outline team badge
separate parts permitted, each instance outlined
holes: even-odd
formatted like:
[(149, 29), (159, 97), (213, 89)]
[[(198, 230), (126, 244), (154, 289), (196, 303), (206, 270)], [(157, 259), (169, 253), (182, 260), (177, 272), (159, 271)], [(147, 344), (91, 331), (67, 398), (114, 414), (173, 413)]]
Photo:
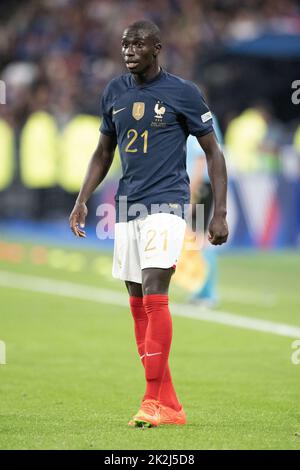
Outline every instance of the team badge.
[(161, 120), (166, 111), (166, 108), (164, 106), (163, 107), (159, 101), (158, 101), (155, 106), (154, 108), (155, 114), (155, 118)]
[(154, 107), (154, 111), (155, 115), (154, 114), (154, 119), (151, 123), (151, 127), (158, 128), (164, 128), (167, 126), (166, 122), (163, 122), (163, 118), (166, 112), (166, 107), (164, 106), (163, 105), (161, 101), (157, 101)]
[(139, 120), (143, 118), (145, 111), (145, 103), (143, 102), (134, 102), (133, 105), (132, 112), (132, 116), (137, 120)]

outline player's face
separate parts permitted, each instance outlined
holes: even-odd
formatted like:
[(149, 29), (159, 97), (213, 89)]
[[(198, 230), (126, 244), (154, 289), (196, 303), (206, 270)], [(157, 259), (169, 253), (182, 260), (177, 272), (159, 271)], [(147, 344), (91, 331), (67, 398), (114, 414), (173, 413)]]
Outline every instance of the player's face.
[(122, 53), (126, 66), (129, 71), (133, 73), (140, 74), (144, 72), (151, 67), (155, 63), (155, 59), (159, 51), (159, 47), (154, 42), (153, 38), (148, 36), (141, 31), (133, 31), (128, 29), (124, 31), (122, 39)]

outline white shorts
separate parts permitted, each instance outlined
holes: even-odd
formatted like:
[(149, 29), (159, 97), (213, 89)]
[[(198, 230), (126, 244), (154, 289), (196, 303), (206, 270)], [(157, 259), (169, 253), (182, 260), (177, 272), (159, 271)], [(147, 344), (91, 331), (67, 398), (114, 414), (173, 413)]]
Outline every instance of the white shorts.
[(162, 213), (148, 215), (144, 218), (137, 219), (127, 222), (115, 223), (115, 235), (113, 265), (112, 274), (114, 278), (130, 281), (138, 283), (142, 283), (142, 269), (153, 267), (154, 268), (168, 268), (176, 266), (183, 244), (186, 226), (185, 220), (174, 214)]

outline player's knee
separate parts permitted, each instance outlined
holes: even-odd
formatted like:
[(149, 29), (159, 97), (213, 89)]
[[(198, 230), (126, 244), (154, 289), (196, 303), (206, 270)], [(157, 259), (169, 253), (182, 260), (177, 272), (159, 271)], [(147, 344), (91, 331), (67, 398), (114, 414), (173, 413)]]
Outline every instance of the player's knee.
[(138, 297), (142, 297), (143, 295), (142, 285), (141, 284), (129, 281), (125, 281), (126, 287), (128, 292), (130, 296)]
[(163, 294), (167, 295), (168, 293), (168, 289), (163, 286), (160, 285), (156, 282), (151, 283), (153, 284), (147, 284), (143, 285), (143, 294), (146, 295), (159, 294)]
[(173, 272), (172, 268), (168, 269), (150, 268), (143, 270), (142, 275), (142, 281), (143, 295), (159, 294), (163, 294), (167, 296), (169, 287), (171, 276)]

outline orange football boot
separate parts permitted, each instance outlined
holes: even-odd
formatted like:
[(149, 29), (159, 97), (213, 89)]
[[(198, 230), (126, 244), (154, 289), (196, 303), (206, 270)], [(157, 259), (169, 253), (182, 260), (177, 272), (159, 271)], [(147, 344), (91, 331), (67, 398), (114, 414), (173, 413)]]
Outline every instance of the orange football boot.
[(140, 410), (138, 412), (128, 424), (129, 426), (136, 427), (154, 427), (158, 426), (159, 420), (159, 416), (160, 406), (158, 400), (147, 399), (142, 402)]
[(185, 425), (186, 423), (186, 415), (182, 407), (181, 410), (177, 411), (169, 407), (165, 406), (161, 404), (160, 407), (159, 420), (158, 424), (161, 425), (165, 424), (168, 425)]

